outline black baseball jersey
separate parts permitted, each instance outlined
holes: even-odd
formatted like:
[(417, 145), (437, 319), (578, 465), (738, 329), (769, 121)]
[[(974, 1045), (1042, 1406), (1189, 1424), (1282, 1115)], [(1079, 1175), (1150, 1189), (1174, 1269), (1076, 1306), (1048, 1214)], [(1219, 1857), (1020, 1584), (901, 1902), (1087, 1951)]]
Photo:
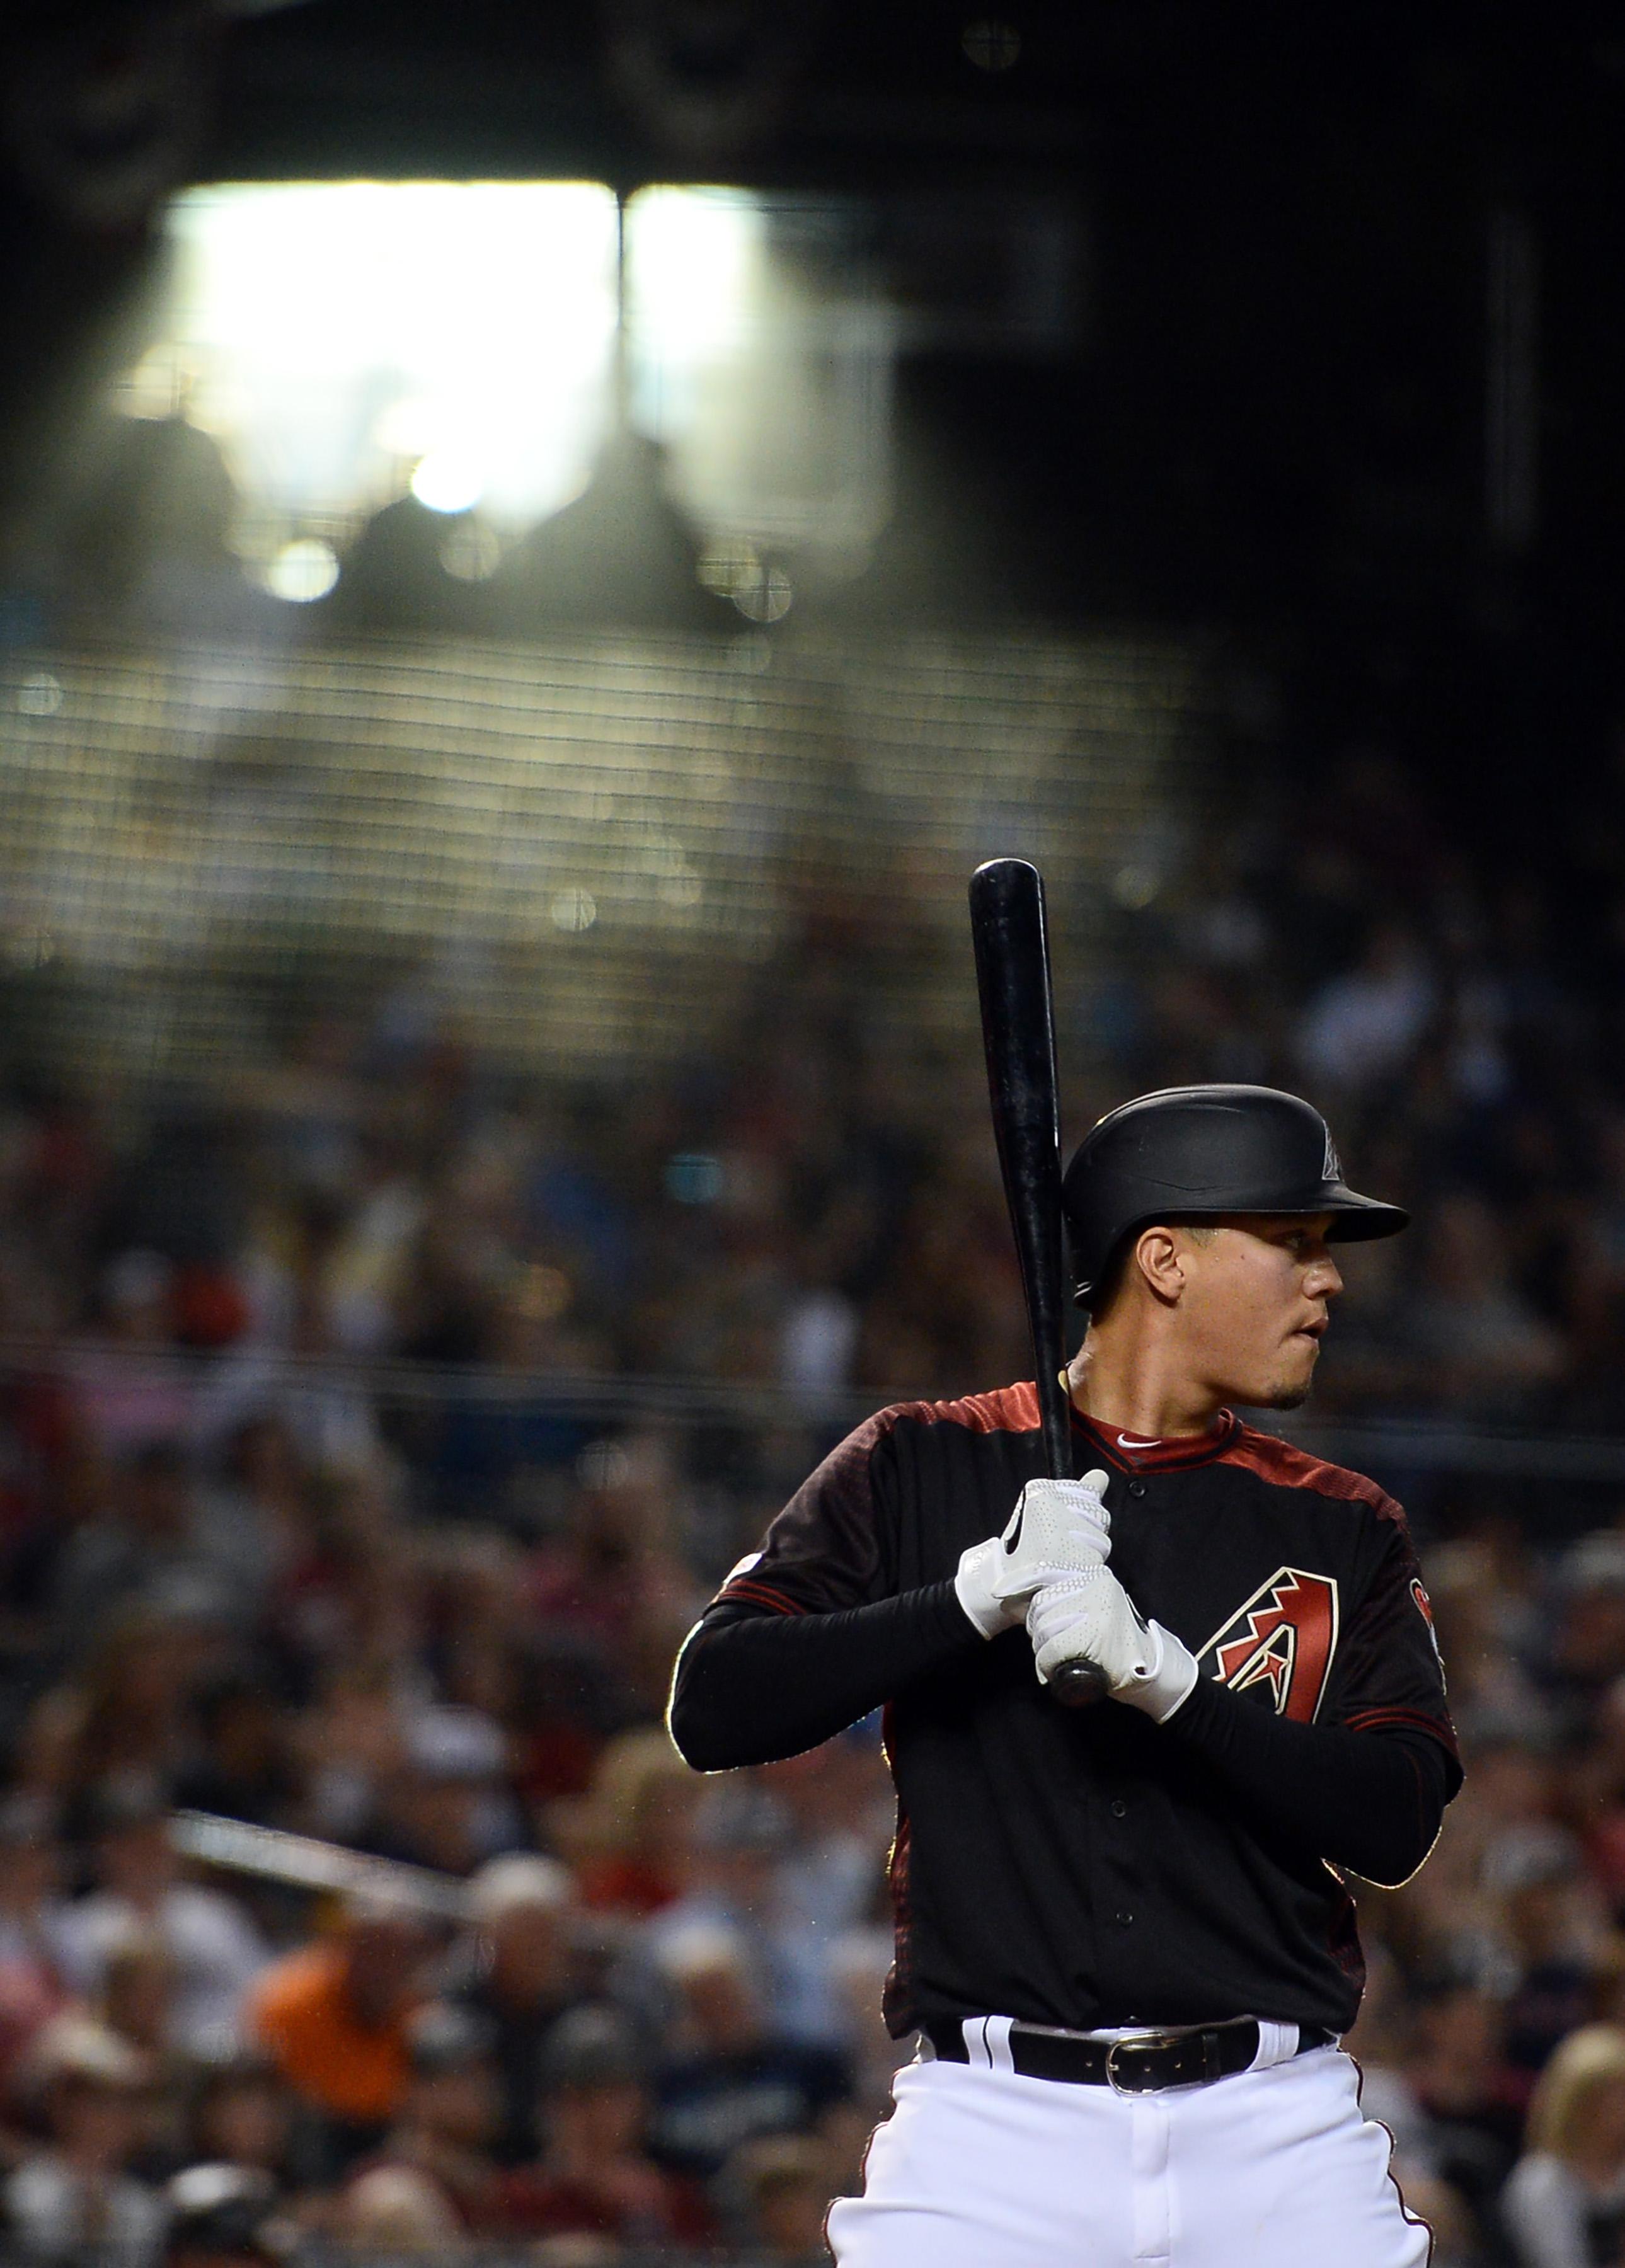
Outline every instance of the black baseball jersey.
[[(1039, 1688), (1023, 1632), (971, 1646), (902, 1688), (886, 1707), (885, 1742), (899, 1801), (892, 1869), (897, 1955), (886, 2000), (892, 2031), (986, 2011), (1063, 2028), (1208, 2021), (1246, 2014), (1341, 2032), (1353, 2021), (1364, 1977), (1352, 1901), (1343, 1878), (1295, 1827), (1240, 1800), (1197, 1747), (1119, 1704), (1069, 1712)], [(1239, 1702), (1297, 1722), (1391, 1734), (1420, 1749), (1447, 1793), (1460, 1781), (1430, 1611), (1400, 1508), (1373, 1483), (1245, 1425), (1228, 1412), (1202, 1437), (1149, 1444), (1075, 1418), (1079, 1469), (1107, 1469), (1112, 1567), (1142, 1613), (1175, 1632)], [(829, 1456), (772, 1524), (761, 1553), (734, 1573), (711, 1611), (815, 1616), (943, 1586), (965, 1549), (1003, 1528), (1023, 1484), (1044, 1470), (1035, 1388), (1027, 1383), (959, 1401), (896, 1406), (867, 1422)], [(1185, 1710), (1213, 1709), (1200, 1686)]]

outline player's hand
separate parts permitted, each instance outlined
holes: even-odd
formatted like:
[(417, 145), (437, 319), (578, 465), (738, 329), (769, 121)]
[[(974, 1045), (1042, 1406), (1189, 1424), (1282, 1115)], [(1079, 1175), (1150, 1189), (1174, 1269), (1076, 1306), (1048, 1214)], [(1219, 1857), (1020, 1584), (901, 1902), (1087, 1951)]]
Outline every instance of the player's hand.
[(1044, 1586), (1102, 1565), (1110, 1551), (1110, 1514), (1102, 1498), (1109, 1479), (1104, 1470), (1094, 1470), (1077, 1482), (1036, 1480), (1026, 1484), (1002, 1535), (969, 1548), (962, 1556), (954, 1584), (962, 1606), (979, 1632), (989, 1638), (1023, 1623), (1029, 1602)]
[(1146, 1622), (1114, 1573), (1104, 1565), (1045, 1587), (1035, 1596), (1025, 1617), (1041, 1683), (1063, 1662), (1081, 1659), (1093, 1662), (1104, 1673), (1111, 1697), (1139, 1709), (1161, 1724), (1172, 1715), (1192, 1691), (1198, 1674), (1196, 1661), (1181, 1640), (1156, 1622)]
[(1094, 1469), (1077, 1481), (1036, 1479), (1023, 1486), (1010, 1520), (997, 1543), (997, 1565), (992, 1585), (995, 1597), (1005, 1603), (1025, 1603), (1046, 1584), (1099, 1567), (1110, 1555), (1111, 1514), (1103, 1498), (1109, 1477), (1104, 1469)]

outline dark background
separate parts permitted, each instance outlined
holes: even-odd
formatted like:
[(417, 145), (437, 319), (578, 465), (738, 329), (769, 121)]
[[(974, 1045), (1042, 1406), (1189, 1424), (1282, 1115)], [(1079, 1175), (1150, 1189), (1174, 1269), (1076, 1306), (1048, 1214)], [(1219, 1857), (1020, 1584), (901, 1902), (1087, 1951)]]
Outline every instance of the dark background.
[[(745, 72), (783, 31), (785, 82), (713, 176), (779, 189), (1008, 195), (1016, 186), (1067, 201), (1081, 217), (1087, 270), (1077, 344), (1037, 362), (939, 349), (905, 364), (899, 545), (955, 480), (993, 532), (993, 554), (953, 608), (1067, 620), (1118, 616), (1215, 629), (1274, 669), (1318, 727), (1303, 764), (1335, 762), (1338, 736), (1380, 729), (1453, 800), (1458, 823), (1529, 843), (1532, 771), (1558, 739), (1568, 771), (1602, 761), (1614, 717), (1622, 455), (1625, 40), (1611, 11), (1226, 8), (1141, 5), (1012, 9), (1016, 59), (995, 71), (971, 61), (963, 7), (646, 10), (667, 85), (703, 93)], [(605, 58), (639, 12), (329, 4), (247, 26), (232, 39), (205, 170), (221, 178), (358, 173), (574, 173), (630, 187), (675, 175), (686, 152), (648, 100), (629, 99)], [(1533, 486), (1524, 528), (1496, 532), (1487, 512), (1488, 407), (1505, 349), (1490, 310), (1497, 219), (1520, 229), (1533, 269), (1514, 409)]]

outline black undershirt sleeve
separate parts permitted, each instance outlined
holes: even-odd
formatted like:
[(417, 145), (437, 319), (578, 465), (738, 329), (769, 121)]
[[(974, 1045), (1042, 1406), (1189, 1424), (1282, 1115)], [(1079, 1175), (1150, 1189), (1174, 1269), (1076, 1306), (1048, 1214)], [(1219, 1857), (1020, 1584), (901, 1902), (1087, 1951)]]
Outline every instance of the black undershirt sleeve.
[[(675, 1674), (668, 1721), (679, 1752), (698, 1770), (713, 1771), (774, 1761), (814, 1748), (894, 1697), (913, 1679), (946, 1666), (986, 1643), (968, 1623), (949, 1580), (857, 1608), (807, 1615), (759, 1613), (729, 1602), (710, 1611), (684, 1643)], [(1200, 1679), (1164, 1732), (1202, 1756), (1261, 1822), (1304, 1840), (1321, 1857), (1378, 1884), (1407, 1880), (1429, 1851), (1460, 1773), (1442, 1745), (1424, 1734), (1402, 1730), (1364, 1732), (1284, 1719), (1208, 1679)]]
[(1353, 1731), (1341, 1726), (1296, 1723), (1237, 1695), (1214, 1679), (1200, 1678), (1164, 1728), (1168, 1734), (1197, 1751), (1261, 1821), (1304, 1838), (1318, 1856), (1380, 1886), (1404, 1882), (1422, 1864), (1438, 1832), (1445, 1804), (1459, 1785), (1460, 1769), (1442, 1745), (1424, 1733), (1402, 1730)]
[(779, 1760), (818, 1745), (894, 1697), (905, 1684), (986, 1644), (964, 1615), (949, 1579), (859, 1607), (809, 1615), (759, 1614), (728, 1602), (712, 1609), (691, 1634), (678, 1656), (668, 1712), (669, 1731), (680, 1752), (695, 1769), (709, 1771)]

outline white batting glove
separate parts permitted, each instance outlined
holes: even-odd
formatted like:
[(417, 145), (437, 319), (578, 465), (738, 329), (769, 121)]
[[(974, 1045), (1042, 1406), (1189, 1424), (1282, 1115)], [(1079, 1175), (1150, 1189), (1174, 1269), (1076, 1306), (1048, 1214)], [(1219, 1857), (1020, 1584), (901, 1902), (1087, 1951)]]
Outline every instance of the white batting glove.
[(1110, 1552), (1110, 1514), (1102, 1498), (1109, 1479), (1104, 1470), (1094, 1470), (1075, 1483), (1036, 1479), (1024, 1486), (1003, 1535), (969, 1548), (961, 1557), (954, 1582), (960, 1603), (979, 1634), (989, 1638), (1023, 1622), (1030, 1600), (1045, 1586), (1101, 1565)]
[(1156, 1622), (1146, 1622), (1114, 1573), (1104, 1565), (1045, 1587), (1033, 1600), (1025, 1618), (1040, 1682), (1045, 1683), (1060, 1663), (1079, 1659), (1091, 1660), (1104, 1673), (1111, 1697), (1142, 1711), (1158, 1723), (1165, 1722), (1189, 1696), (1198, 1676), (1196, 1660), (1179, 1638)]

